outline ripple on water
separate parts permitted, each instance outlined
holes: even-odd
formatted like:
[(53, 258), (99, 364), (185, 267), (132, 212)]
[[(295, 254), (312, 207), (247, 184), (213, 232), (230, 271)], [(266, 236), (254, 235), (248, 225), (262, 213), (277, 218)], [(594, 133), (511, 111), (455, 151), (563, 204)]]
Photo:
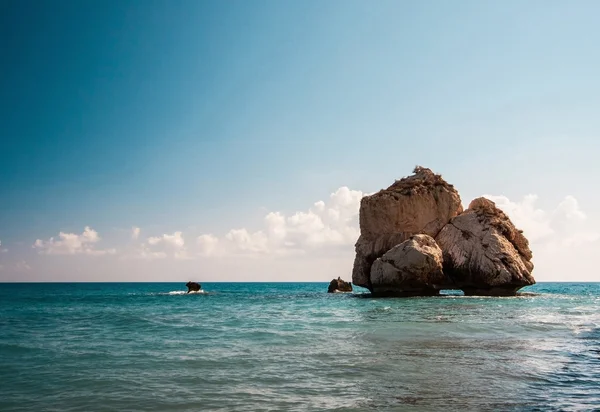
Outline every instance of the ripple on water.
[(327, 284), (203, 284), (210, 293), (191, 295), (168, 284), (84, 286), (65, 285), (27, 298), (18, 290), (7, 293), (0, 291), (0, 410), (96, 410), (99, 405), (110, 410), (547, 410), (592, 410), (600, 408), (600, 286), (535, 285), (531, 293), (511, 298), (484, 298), (459, 296), (407, 299), (377, 299), (324, 293)]

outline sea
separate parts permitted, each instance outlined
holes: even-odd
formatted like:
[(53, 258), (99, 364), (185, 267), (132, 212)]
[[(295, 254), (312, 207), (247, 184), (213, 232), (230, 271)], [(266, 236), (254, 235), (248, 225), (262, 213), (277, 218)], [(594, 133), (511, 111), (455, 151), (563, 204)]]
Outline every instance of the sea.
[(600, 283), (540, 283), (524, 289), (517, 297), (466, 297), (453, 290), (440, 297), (372, 298), (365, 289), (343, 294), (327, 294), (327, 283), (203, 283), (203, 293), (186, 294), (185, 283), (0, 283), (0, 411), (473, 411), (600, 411)]

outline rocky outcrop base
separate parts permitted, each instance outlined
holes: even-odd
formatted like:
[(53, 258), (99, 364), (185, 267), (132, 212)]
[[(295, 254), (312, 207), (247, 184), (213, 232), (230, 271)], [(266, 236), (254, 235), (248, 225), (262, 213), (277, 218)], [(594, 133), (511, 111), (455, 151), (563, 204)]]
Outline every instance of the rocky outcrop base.
[(391, 249), (373, 263), (371, 267), (370, 278), (373, 295), (383, 295), (387, 296), (394, 295), (401, 296), (434, 295), (439, 294), (435, 286), (445, 282), (445, 277), (442, 270), (443, 258), (442, 252), (432, 237), (422, 234), (414, 236)]
[(471, 288), (461, 288), (465, 296), (483, 296), (498, 297), (515, 296), (521, 287), (507, 288), (502, 287), (498, 288), (475, 289)]

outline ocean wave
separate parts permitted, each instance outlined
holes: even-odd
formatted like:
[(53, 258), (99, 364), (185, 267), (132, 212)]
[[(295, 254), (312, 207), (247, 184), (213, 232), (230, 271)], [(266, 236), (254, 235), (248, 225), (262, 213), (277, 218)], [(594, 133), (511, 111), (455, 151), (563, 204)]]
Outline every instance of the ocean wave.
[(546, 311), (522, 314), (522, 318), (524, 322), (529, 325), (535, 325), (555, 328), (559, 328), (563, 327), (568, 329), (576, 335), (587, 332), (591, 332), (600, 328), (600, 313), (593, 312), (589, 314), (588, 308), (571, 308), (565, 312), (550, 312)]
[(444, 410), (450, 403), (455, 410), (571, 411), (600, 409), (600, 283), (574, 287), (563, 284), (542, 284), (530, 289), (540, 296), (490, 298), (457, 296), (396, 299), (357, 298), (363, 293), (332, 296), (326, 293), (327, 284), (236, 284), (218, 283), (204, 285), (207, 289), (186, 298), (187, 287), (181, 283), (48, 285), (32, 289), (31, 284), (0, 285), (0, 373), (2, 410), (45, 410), (50, 402), (55, 410), (95, 410), (100, 402), (108, 410), (182, 410), (200, 406), (207, 410), (374, 410)]
[(185, 291), (172, 291), (162, 294), (169, 295), (189, 295), (206, 294), (207, 292), (203, 290), (198, 290), (200, 291), (193, 291), (189, 292)]

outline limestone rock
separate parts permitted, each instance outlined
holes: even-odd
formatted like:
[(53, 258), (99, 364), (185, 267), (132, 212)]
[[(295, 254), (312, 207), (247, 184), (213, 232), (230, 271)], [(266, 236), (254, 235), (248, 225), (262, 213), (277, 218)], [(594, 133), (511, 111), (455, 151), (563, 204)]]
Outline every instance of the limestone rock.
[(370, 283), (371, 266), (375, 260), (392, 248), (416, 234), (426, 234), (434, 238), (444, 226), (454, 217), (463, 211), (459, 193), (439, 175), (434, 174), (429, 168), (416, 167), (413, 175), (397, 181), (389, 187), (372, 195), (364, 197), (361, 201), (359, 218), (361, 234), (355, 246), (356, 254), (352, 278), (354, 284), (372, 290)]
[(511, 295), (524, 286), (536, 284), (531, 274), (533, 269), (532, 254), (527, 240), (504, 213), (495, 206), (494, 202), (484, 198), (478, 198), (473, 200), (466, 211), (453, 219), (437, 234), (436, 241), (444, 253), (444, 271), (466, 295)]
[(355, 258), (353, 266), (352, 277), (352, 282), (356, 285), (364, 287), (370, 289), (370, 273), (371, 267), (373, 260), (369, 259), (365, 256), (357, 252)]
[(411, 237), (400, 244), (395, 246), (372, 264), (370, 274), (370, 281), (373, 294), (382, 295), (410, 296), (415, 295), (438, 295), (437, 285), (445, 283), (446, 279), (442, 269), (443, 259), (442, 251), (431, 236), (420, 234)]
[(330, 283), (328, 289), (328, 293), (345, 292), (352, 292), (352, 287), (351, 283), (345, 281), (338, 277), (337, 279), (333, 279)]

